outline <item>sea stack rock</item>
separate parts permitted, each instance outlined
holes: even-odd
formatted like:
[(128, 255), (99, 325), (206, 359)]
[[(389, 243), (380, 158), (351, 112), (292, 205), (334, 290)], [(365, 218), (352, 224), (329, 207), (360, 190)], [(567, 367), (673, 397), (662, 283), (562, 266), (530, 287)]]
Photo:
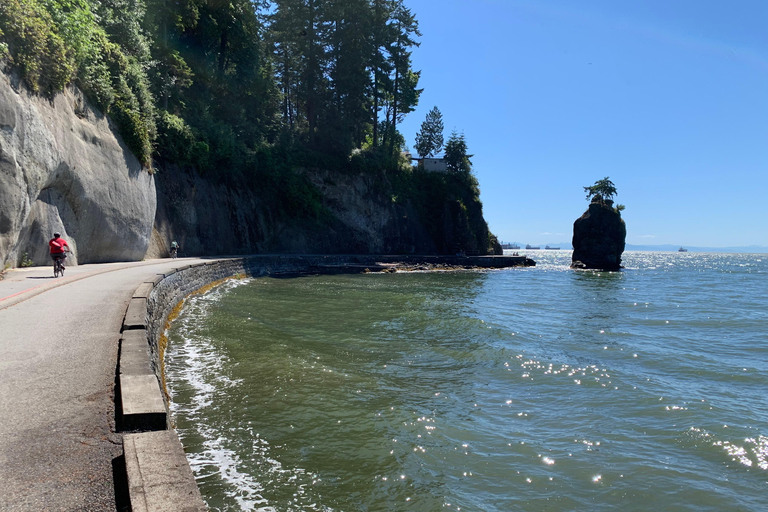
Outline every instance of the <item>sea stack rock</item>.
[(613, 207), (613, 201), (596, 197), (590, 204), (588, 210), (578, 219), (574, 223), (574, 232), (572, 240), (573, 251), (571, 268), (582, 269), (617, 270), (621, 269), (621, 256), (625, 248), (626, 226), (618, 210)]

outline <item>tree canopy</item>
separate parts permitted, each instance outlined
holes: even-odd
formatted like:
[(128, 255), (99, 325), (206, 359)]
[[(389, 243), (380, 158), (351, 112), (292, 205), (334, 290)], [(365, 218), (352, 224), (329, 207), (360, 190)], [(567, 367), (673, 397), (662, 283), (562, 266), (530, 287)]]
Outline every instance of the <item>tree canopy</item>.
[(586, 194), (586, 200), (593, 202), (605, 203), (606, 200), (611, 200), (617, 193), (614, 183), (608, 177), (602, 179), (597, 181), (591, 186), (587, 186), (583, 187)]
[(403, 139), (396, 128), (420, 101), (419, 72), (412, 67), (411, 54), (421, 35), (418, 22), (403, 0), (90, 0), (3, 0), (0, 4), (0, 59), (5, 55), (32, 91), (51, 95), (73, 81), (117, 123), (129, 147), (147, 167), (155, 160), (196, 166), (202, 172), (239, 178), (259, 172), (260, 152), (297, 148), (347, 158), (353, 148), (394, 156), (402, 149)]

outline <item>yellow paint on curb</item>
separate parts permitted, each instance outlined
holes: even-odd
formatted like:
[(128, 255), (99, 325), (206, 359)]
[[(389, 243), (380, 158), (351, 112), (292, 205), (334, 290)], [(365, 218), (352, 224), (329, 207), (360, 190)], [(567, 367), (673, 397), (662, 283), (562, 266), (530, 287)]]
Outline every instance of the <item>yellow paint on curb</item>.
[(158, 340), (158, 358), (160, 366), (160, 378), (163, 392), (167, 401), (170, 402), (171, 398), (167, 388), (164, 356), (168, 343), (167, 331), (169, 330), (171, 324), (180, 314), (187, 299), (192, 296), (201, 295), (219, 286), (225, 282), (234, 279), (242, 279), (247, 277), (246, 274), (241, 273), (214, 281), (190, 293), (177, 303), (171, 311), (168, 316), (165, 324)]

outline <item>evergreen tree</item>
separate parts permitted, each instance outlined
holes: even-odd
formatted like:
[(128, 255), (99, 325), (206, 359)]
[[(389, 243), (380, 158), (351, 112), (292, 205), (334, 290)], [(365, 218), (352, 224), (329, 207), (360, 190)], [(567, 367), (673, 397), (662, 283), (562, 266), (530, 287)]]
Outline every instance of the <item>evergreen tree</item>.
[[(160, 107), (166, 110), (174, 110), (180, 105), (182, 92), (191, 85), (194, 74), (188, 63), (179, 51), (180, 47), (180, 38), (184, 31), (196, 28), (199, 18), (199, 4), (194, 0), (180, 0), (176, 1), (162, 0), (146, 0), (146, 14), (142, 21), (144, 32), (151, 35), (150, 51), (152, 58), (147, 74), (152, 84), (155, 96), (162, 102)], [(113, 1), (117, 7), (124, 0), (109, 0), (101, 4), (108, 9)], [(124, 9), (112, 9), (118, 17), (117, 11), (124, 11)]]
[(275, 67), (283, 94), (287, 94), (295, 113), (292, 123), (308, 136), (309, 141), (313, 143), (317, 141), (318, 122), (326, 108), (329, 96), (328, 79), (328, 60), (329, 22), (325, 15), (329, 5), (318, 0), (276, 0), (270, 26), (271, 38), (278, 47), (284, 60)]
[(300, 14), (304, 2), (300, 0), (284, 0), (275, 2), (276, 6), (274, 13), (268, 17), (268, 27), (267, 36), (272, 48), (273, 67), (279, 91), (283, 126), (292, 132), (305, 124), (306, 119), (301, 110), (299, 89), (302, 73), (302, 54), (301, 50), (307, 35), (306, 27)]
[(586, 199), (592, 202), (598, 202), (604, 204), (606, 200), (611, 200), (617, 193), (616, 187), (609, 177), (604, 177), (606, 178), (596, 181), (594, 185), (586, 187), (583, 187), (586, 194)]
[(394, 4), (391, 0), (373, 0), (372, 26), (371, 35), (372, 40), (371, 45), (372, 55), (370, 60), (371, 76), (372, 111), (371, 120), (372, 127), (371, 144), (374, 148), (378, 147), (379, 141), (380, 111), (389, 90), (391, 90), (392, 83), (390, 79), (392, 67), (387, 55), (388, 37), (392, 31), (388, 22), (391, 17)]
[(459, 173), (470, 173), (472, 168), (470, 159), (473, 155), (467, 154), (468, 149), (464, 134), (459, 134), (455, 131), (453, 131), (445, 145), (445, 156), (447, 169), (452, 172)]
[(442, 149), (444, 140), (443, 135), (444, 126), (441, 113), (437, 106), (436, 106), (428, 112), (425, 120), (416, 136), (415, 148), (420, 157), (422, 158), (434, 155)]
[(371, 34), (373, 18), (368, 0), (335, 0), (330, 2), (325, 15), (332, 20), (330, 33), (331, 37), (329, 53), (332, 57), (329, 63), (333, 106), (326, 114), (326, 128), (329, 132), (332, 145), (345, 154), (354, 147), (360, 147), (370, 124), (369, 114), (370, 96), (370, 77), (368, 68), (372, 52), (371, 48), (372, 42)]
[(388, 146), (390, 151), (394, 150), (395, 146), (393, 137), (397, 130), (397, 126), (407, 113), (412, 112), (416, 106), (422, 90), (417, 88), (420, 73), (411, 70), (411, 48), (420, 44), (414, 39), (421, 36), (416, 18), (410, 10), (404, 4), (403, 0), (395, 0), (391, 25), (394, 37), (389, 48), (389, 58), (392, 70), (392, 77), (390, 95), (390, 102), (385, 121), (387, 129), (384, 136), (389, 141)]

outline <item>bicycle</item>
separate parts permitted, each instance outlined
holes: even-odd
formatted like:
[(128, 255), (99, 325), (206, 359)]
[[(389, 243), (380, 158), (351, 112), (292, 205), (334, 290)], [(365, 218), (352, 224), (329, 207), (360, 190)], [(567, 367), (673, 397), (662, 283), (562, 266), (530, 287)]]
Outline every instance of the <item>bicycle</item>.
[(63, 278), (65, 268), (64, 267), (63, 262), (66, 257), (66, 253), (62, 257), (58, 257), (54, 259), (54, 269), (53, 267), (54, 274), (54, 278), (58, 278), (60, 274)]

